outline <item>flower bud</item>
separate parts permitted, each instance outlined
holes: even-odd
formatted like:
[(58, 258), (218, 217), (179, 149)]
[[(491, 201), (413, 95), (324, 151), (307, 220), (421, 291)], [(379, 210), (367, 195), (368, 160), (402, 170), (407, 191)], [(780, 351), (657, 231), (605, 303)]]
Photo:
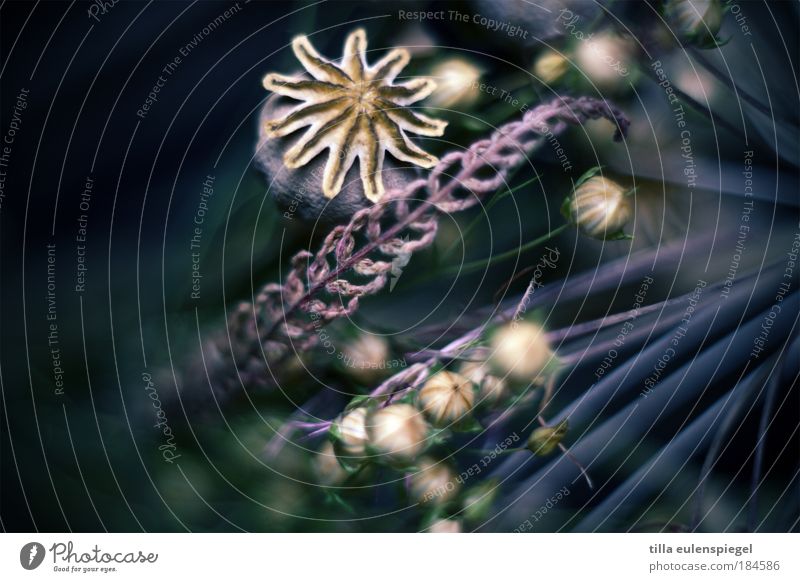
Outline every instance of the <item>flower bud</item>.
[(471, 488), (465, 492), (463, 503), (463, 515), (466, 520), (471, 521), (483, 521), (488, 515), (495, 498), (499, 490), (499, 485), (497, 480), (490, 480)]
[(443, 461), (438, 461), (430, 457), (424, 457), (416, 463), (418, 471), (412, 474), (410, 480), (410, 495), (416, 501), (422, 504), (443, 504), (455, 497), (460, 487), (456, 479), (456, 474), (448, 464)]
[(538, 456), (545, 456), (551, 453), (560, 443), (568, 431), (568, 421), (565, 419), (553, 427), (546, 426), (535, 429), (531, 434), (528, 440), (527, 447), (531, 452)]
[(712, 104), (715, 100), (719, 91), (719, 86), (712, 75), (702, 70), (679, 70), (675, 80), (675, 85), (691, 97), (701, 103)]
[(473, 64), (462, 58), (454, 58), (443, 61), (432, 70), (430, 76), (436, 81), (437, 89), (429, 99), (430, 103), (435, 106), (449, 108), (456, 106), (463, 107), (471, 105), (479, 96), (478, 88), (481, 70)]
[(337, 455), (344, 461), (359, 461), (359, 457), (364, 457), (366, 453), (367, 434), (366, 427), (366, 418), (367, 412), (365, 408), (356, 408), (345, 413), (337, 419), (331, 429), (335, 439), (335, 450)]
[(492, 366), (500, 376), (524, 382), (535, 382), (543, 371), (553, 356), (544, 331), (539, 325), (529, 322), (521, 321), (511, 323), (502, 327), (496, 331), (492, 338), (492, 352), (490, 360)]
[(340, 485), (345, 482), (349, 474), (340, 464), (335, 453), (333, 444), (329, 441), (326, 441), (315, 455), (312, 461), (314, 472), (320, 485), (331, 486)]
[(388, 342), (383, 337), (371, 334), (362, 334), (356, 339), (346, 344), (342, 350), (342, 361), (352, 376), (365, 384), (369, 384), (385, 375), (385, 369), (390, 355)]
[(462, 523), (460, 520), (446, 519), (439, 519), (428, 528), (428, 533), (462, 533)]
[(505, 400), (509, 394), (509, 389), (506, 381), (493, 375), (487, 375), (484, 379), (480, 386), (479, 395), (480, 401), (488, 406), (496, 406)]
[(392, 464), (407, 464), (411, 462), (427, 448), (430, 428), (420, 412), (410, 404), (396, 404), (377, 409), (368, 414), (366, 423), (369, 449), (384, 460)]
[(465, 362), (459, 369), (459, 373), (468, 379), (479, 387), (477, 397), (476, 405), (482, 405), (490, 408), (499, 404), (507, 398), (510, 392), (507, 382), (501, 378), (490, 374), (488, 366), (484, 363), (476, 362)]
[(443, 427), (462, 420), (472, 410), (474, 403), (474, 391), (472, 383), (466, 378), (456, 373), (442, 371), (431, 377), (419, 392), (419, 405), (431, 422), (436, 426)]
[(599, 89), (608, 91), (628, 87), (634, 47), (629, 41), (613, 34), (601, 34), (581, 41), (575, 51), (575, 60), (578, 67)]
[(716, 36), (720, 29), (722, 23), (723, 9), (720, 0), (671, 0), (666, 3), (664, 10), (669, 23), (676, 35), (683, 41), (692, 43), (702, 48), (711, 48), (716, 46)]
[(534, 75), (544, 84), (551, 84), (559, 80), (569, 69), (569, 64), (566, 58), (561, 54), (555, 51), (549, 50), (538, 57), (534, 64), (533, 71)]
[(611, 240), (619, 239), (624, 237), (622, 230), (632, 216), (632, 210), (626, 192), (619, 184), (601, 176), (593, 176), (578, 186), (570, 197), (565, 200), (562, 211), (568, 221), (578, 227), (581, 232), (593, 238)]

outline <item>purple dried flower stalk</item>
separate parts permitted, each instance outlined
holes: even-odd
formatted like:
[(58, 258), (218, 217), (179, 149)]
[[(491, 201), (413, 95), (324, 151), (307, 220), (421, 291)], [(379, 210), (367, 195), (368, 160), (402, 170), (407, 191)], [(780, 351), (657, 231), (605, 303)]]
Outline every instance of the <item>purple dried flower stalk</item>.
[[(488, 139), (478, 141), (465, 151), (448, 153), (431, 172), (427, 180), (414, 181), (402, 190), (389, 191), (384, 202), (357, 212), (348, 225), (334, 227), (315, 255), (304, 250), (293, 256), (291, 269), (284, 284), (269, 284), (264, 287), (252, 307), (258, 322), (266, 323), (262, 339), (280, 336), (286, 341), (314, 342), (315, 336), (307, 333), (315, 327), (314, 322), (305, 322), (296, 316), (297, 310), (315, 314), (325, 322), (354, 313), (361, 296), (375, 294), (386, 285), (394, 258), (406, 258), (415, 252), (431, 245), (435, 237), (440, 214), (462, 211), (479, 203), (481, 197), (502, 187), (510, 171), (523, 162), (527, 155), (540, 144), (543, 134), (549, 130), (556, 134), (564, 130), (568, 123), (579, 124), (590, 119), (606, 118), (618, 125), (615, 139), (620, 140), (629, 123), (623, 114), (605, 101), (585, 98), (562, 98), (528, 111), (522, 119), (501, 127)], [(367, 281), (358, 283), (342, 277), (350, 270)], [(357, 250), (356, 234), (363, 234), (368, 241)], [(381, 223), (388, 216), (394, 220), (391, 227), (383, 231)], [(376, 251), (390, 260), (369, 258)], [(458, 190), (465, 190), (473, 196), (457, 197)], [(324, 293), (333, 297), (327, 302), (319, 297)], [(487, 178), (477, 177), (487, 171), (492, 175)], [(401, 233), (411, 235), (405, 239), (400, 237)], [(414, 208), (413, 202), (424, 197)]]
[(477, 141), (466, 150), (445, 155), (427, 178), (414, 181), (402, 189), (388, 191), (381, 202), (356, 213), (348, 224), (336, 226), (326, 237), (317, 252), (300, 251), (291, 260), (291, 268), (283, 282), (266, 284), (252, 303), (241, 302), (229, 317), (227, 343), (220, 337), (215, 342), (215, 350), (231, 357), (236, 365), (236, 375), (224, 372), (211, 379), (214, 391), (218, 391), (217, 380), (226, 393), (236, 384), (254, 388), (269, 384), (273, 366), (291, 353), (290, 346), (299, 352), (313, 347), (317, 339), (316, 329), (338, 318), (351, 315), (357, 310), (360, 297), (377, 293), (387, 284), (394, 259), (406, 260), (415, 252), (431, 245), (435, 238), (440, 214), (465, 210), (479, 203), (482, 197), (499, 189), (505, 184), (510, 171), (520, 165), (542, 142), (545, 133), (560, 134), (571, 124), (580, 124), (592, 119), (606, 118), (616, 125), (615, 141), (622, 140), (630, 123), (621, 111), (603, 99), (562, 97), (528, 111), (521, 119), (502, 126), (487, 139)]

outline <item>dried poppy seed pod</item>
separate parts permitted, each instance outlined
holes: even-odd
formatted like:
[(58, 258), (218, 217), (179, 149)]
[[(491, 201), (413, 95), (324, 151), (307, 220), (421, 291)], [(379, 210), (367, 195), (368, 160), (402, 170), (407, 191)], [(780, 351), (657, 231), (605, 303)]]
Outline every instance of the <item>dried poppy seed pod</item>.
[(440, 427), (449, 425), (464, 419), (471, 411), (474, 405), (474, 389), (472, 384), (467, 378), (452, 372), (442, 371), (431, 377), (419, 392), (419, 406), (434, 425)]
[(357, 159), (363, 195), (371, 202), (379, 202), (387, 191), (382, 172), (386, 151), (399, 161), (431, 169), (439, 160), (409, 140), (409, 133), (429, 137), (442, 136), (447, 122), (418, 113), (411, 105), (429, 96), (437, 87), (433, 80), (419, 77), (400, 83), (394, 82), (411, 58), (408, 50), (395, 48), (374, 64), (367, 63), (367, 41), (365, 29), (356, 29), (346, 37), (341, 61), (333, 62), (319, 55), (305, 35), (296, 36), (291, 43), (294, 54), (305, 70), (306, 77), (291, 77), (276, 73), (268, 73), (263, 80), (264, 89), (300, 102), (284, 114), (262, 120), (262, 133), (266, 141), (283, 138), (302, 130), (304, 134), (281, 153), (285, 168), (294, 170), (306, 166), (327, 149), (328, 153), (321, 175), (313, 180), (313, 189), (319, 188), (326, 199), (334, 199), (342, 192), (350, 171)]
[(544, 331), (539, 325), (529, 322), (521, 321), (507, 324), (496, 331), (492, 337), (491, 344), (492, 351), (490, 361), (492, 367), (500, 376), (527, 383), (537, 381), (547, 365), (553, 357), (553, 353), (550, 347)]
[(571, 196), (566, 199), (562, 207), (562, 211), (568, 221), (589, 237), (600, 239), (611, 240), (626, 238), (622, 230), (632, 216), (632, 211), (627, 192), (618, 184), (602, 176), (593, 176), (576, 187)]
[(541, 427), (534, 430), (531, 434), (528, 440), (527, 447), (532, 453), (538, 456), (545, 456), (551, 453), (562, 441), (568, 430), (568, 423), (565, 418), (554, 427)]
[[(268, 138), (266, 130), (268, 120), (288, 114), (295, 106), (289, 98), (279, 95), (272, 95), (266, 101), (260, 112), (259, 137), (253, 162), (265, 175), (269, 194), (281, 209), (283, 217), (288, 220), (317, 221), (332, 223), (348, 221), (354, 213), (373, 204), (365, 196), (362, 182), (359, 177), (359, 168), (355, 164), (348, 170), (340, 193), (332, 199), (326, 198), (320, 185), (328, 158), (321, 154), (302, 167), (293, 169), (286, 166), (282, 155), (298, 141), (294, 134), (279, 138)], [(414, 166), (396, 161), (386, 156), (381, 173), (386, 190), (400, 190), (419, 177), (419, 173)]]
[(534, 64), (533, 71), (534, 75), (544, 84), (551, 84), (559, 80), (569, 69), (569, 64), (565, 56), (555, 51), (549, 50), (538, 57)]
[(367, 417), (366, 422), (369, 448), (378, 458), (391, 464), (407, 464), (411, 462), (427, 448), (430, 427), (418, 410), (409, 404), (395, 404), (372, 411)]
[(448, 519), (439, 519), (430, 526), (427, 531), (430, 533), (462, 533), (462, 523), (460, 520)]
[(349, 474), (341, 465), (334, 450), (334, 446), (330, 441), (326, 441), (315, 455), (312, 461), (313, 467), (318, 483), (327, 486), (333, 486), (340, 485), (345, 482)]
[(723, 12), (722, 4), (717, 0), (671, 0), (665, 3), (664, 12), (671, 27), (676, 35), (683, 41), (687, 41), (703, 48), (711, 48), (716, 46), (716, 36), (721, 28)]
[(510, 394), (508, 383), (504, 380), (489, 373), (489, 368), (485, 363), (475, 362), (465, 362), (459, 369), (459, 373), (478, 386), (477, 400), (476, 405), (483, 405), (489, 407), (493, 407), (504, 401)]
[(411, 497), (416, 501), (422, 504), (443, 504), (451, 500), (458, 494), (459, 484), (456, 479), (457, 475), (445, 461), (438, 461), (430, 457), (424, 457), (417, 462), (418, 471), (411, 475), (409, 488)]
[(366, 445), (367, 441), (366, 420), (367, 412), (365, 408), (356, 408), (345, 413), (337, 419), (332, 427), (332, 431), (335, 437), (335, 450), (337, 455), (344, 461), (357, 462), (360, 457), (366, 456)]

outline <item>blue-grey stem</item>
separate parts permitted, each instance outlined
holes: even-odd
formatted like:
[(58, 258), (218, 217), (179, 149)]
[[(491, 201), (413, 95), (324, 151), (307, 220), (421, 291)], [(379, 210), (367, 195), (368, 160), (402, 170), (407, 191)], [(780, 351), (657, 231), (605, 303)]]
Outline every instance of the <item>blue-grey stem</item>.
[[(587, 434), (588, 429), (570, 449), (590, 469), (612, 457), (627, 453), (627, 460), (638, 450), (640, 440), (651, 433), (657, 421), (693, 400), (697, 402), (715, 379), (725, 377), (742, 368), (741, 352), (748, 353), (767, 311), (756, 314), (746, 323), (701, 351), (693, 350), (696, 356), (664, 377), (648, 396), (637, 398), (609, 419)], [(515, 529), (519, 516), (529, 514), (547, 500), (552, 492), (580, 477), (578, 469), (564, 457), (559, 456), (513, 489), (498, 505), (498, 512), (486, 526), (501, 531)], [(572, 422), (579, 425), (586, 422), (596, 411), (583, 404), (597, 392), (604, 392), (606, 397), (619, 396), (619, 390), (611, 389), (600, 390), (602, 382), (593, 389), (583, 401), (579, 400), (552, 419), (551, 424), (569, 415)], [(533, 466), (530, 455), (514, 454), (491, 475), (507, 482), (518, 473), (525, 474), (526, 466)], [(773, 325), (771, 337), (777, 347), (785, 339), (792, 322), (779, 318)], [(637, 381), (632, 382), (630, 377), (613, 380), (611, 376), (606, 379), (605, 384), (623, 382), (618, 388), (627, 393), (640, 386), (641, 374), (637, 374)], [(690, 384), (685, 380), (690, 372), (692, 380)], [(635, 414), (637, 422), (629, 422)], [(603, 491), (602, 485), (596, 495)]]
[[(708, 450), (701, 469), (697, 487), (695, 488), (691, 521), (689, 526), (691, 531), (696, 531), (705, 517), (702, 513), (708, 479), (721, 452), (724, 453), (730, 445), (729, 434), (741, 417), (745, 406), (750, 402), (750, 407), (746, 414), (750, 412), (759, 398), (759, 394), (753, 394), (756, 388), (760, 386), (765, 377), (765, 366), (763, 363), (759, 368), (748, 375), (739, 385), (745, 384), (748, 388), (741, 390), (738, 398), (728, 411)], [(776, 357), (774, 356), (766, 360), (770, 367), (774, 364)], [(721, 448), (727, 440), (726, 448)]]

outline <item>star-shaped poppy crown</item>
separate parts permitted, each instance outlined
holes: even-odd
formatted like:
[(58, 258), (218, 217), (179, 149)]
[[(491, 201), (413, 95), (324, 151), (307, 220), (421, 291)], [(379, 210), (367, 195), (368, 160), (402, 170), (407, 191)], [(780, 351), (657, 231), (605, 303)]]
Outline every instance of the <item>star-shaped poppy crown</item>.
[(395, 158), (426, 168), (434, 166), (439, 160), (412, 143), (406, 133), (428, 136), (442, 136), (447, 123), (412, 111), (408, 106), (429, 96), (437, 86), (432, 79), (416, 78), (401, 84), (392, 83), (411, 58), (407, 50), (395, 48), (371, 67), (366, 62), (366, 33), (362, 28), (349, 34), (345, 42), (343, 58), (339, 64), (326, 61), (312, 47), (306, 36), (298, 36), (292, 40), (293, 52), (312, 79), (296, 79), (273, 73), (266, 75), (262, 83), (267, 90), (305, 102), (292, 109), (284, 118), (266, 121), (266, 136), (272, 138), (285, 136), (308, 126), (304, 135), (284, 155), (284, 164), (291, 169), (302, 167), (325, 149), (330, 150), (323, 174), (322, 189), (326, 197), (333, 198), (340, 192), (346, 174), (358, 156), (362, 183), (366, 197), (373, 202), (379, 201), (384, 193), (381, 171), (387, 149)]

